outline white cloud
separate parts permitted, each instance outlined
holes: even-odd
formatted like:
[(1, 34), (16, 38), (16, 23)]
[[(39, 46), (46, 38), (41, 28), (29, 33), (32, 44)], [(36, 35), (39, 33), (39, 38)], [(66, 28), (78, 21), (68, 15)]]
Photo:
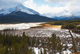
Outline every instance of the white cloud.
[(70, 0), (46, 0), (44, 1), (52, 3), (56, 2), (60, 2), (67, 1), (72, 1)]
[(19, 4), (24, 2), (26, 0), (0, 0), (0, 9), (4, 8), (8, 8), (13, 7)]
[(23, 5), (27, 7), (32, 9), (36, 9), (37, 7), (37, 5), (32, 1), (34, 0), (27, 0), (26, 3), (25, 1)]
[[(49, 16), (52, 16), (50, 17), (57, 15), (55, 16), (68, 15), (73, 15), (71, 14), (77, 15), (75, 14), (76, 12), (79, 16), (78, 12), (80, 12), (79, 8), (80, 10), (80, 4), (79, 3), (80, 1), (78, 0), (65, 0), (65, 1), (65, 3), (64, 3), (60, 1), (64, 1), (64, 0), (45, 0), (48, 1), (54, 2), (52, 1), (57, 2), (59, 2), (59, 4), (62, 4), (66, 6), (62, 7), (52, 7), (48, 5), (44, 5), (44, 4), (40, 6), (36, 6), (38, 5), (34, 3), (33, 0), (28, 0), (30, 1), (26, 1), (24, 5), (27, 7), (28, 7), (37, 11), (41, 14), (49, 14)], [(69, 1), (69, 2), (68, 3), (68, 1)]]

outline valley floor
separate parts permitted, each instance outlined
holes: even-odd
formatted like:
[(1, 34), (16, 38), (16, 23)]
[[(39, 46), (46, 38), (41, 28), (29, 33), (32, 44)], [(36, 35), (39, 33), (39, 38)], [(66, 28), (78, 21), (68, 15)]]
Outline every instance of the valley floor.
[[(0, 29), (1, 30), (0, 33), (4, 34), (4, 31), (1, 31), (7, 28), (10, 28), (11, 29), (11, 28), (18, 29), (18, 30), (14, 30), (13, 32), (12, 30), (6, 32), (7, 34), (12, 34), (12, 35), (19, 35), (19, 36), (22, 36), (24, 31), (25, 32), (25, 35), (30, 36), (30, 37), (43, 37), (43, 40), (45, 37), (51, 37), (53, 33), (56, 34), (56, 36), (60, 37), (60, 39), (61, 39), (62, 43), (64, 43), (64, 45), (67, 44), (69, 45), (68, 47), (70, 48), (70, 47), (72, 47), (72, 40), (71, 40), (71, 37), (68, 30), (67, 29), (61, 29), (61, 25), (49, 25), (49, 24), (47, 24), (43, 26), (40, 25), (41, 23), (0, 24)], [(71, 32), (74, 37), (79, 37), (80, 38), (80, 34), (76, 34), (76, 33)], [(69, 50), (65, 51), (65, 54), (70, 54), (70, 51)], [(30, 28), (30, 27), (41, 26), (41, 28)], [(38, 51), (38, 48), (34, 48), (35, 51), (36, 51), (36, 54), (37, 54)], [(66, 53), (67, 52), (67, 53)]]

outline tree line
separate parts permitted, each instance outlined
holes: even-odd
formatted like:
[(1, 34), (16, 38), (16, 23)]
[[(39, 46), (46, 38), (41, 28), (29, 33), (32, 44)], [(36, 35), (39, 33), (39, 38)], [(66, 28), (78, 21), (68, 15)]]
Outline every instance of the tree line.
[[(46, 53), (52, 54), (56, 54), (57, 53), (62, 54), (63, 51), (67, 50), (68, 46), (67, 45), (63, 46), (63, 42), (62, 44), (61, 39), (54, 34), (52, 34), (52, 37), (34, 37), (26, 36), (24, 31), (22, 36), (14, 35), (10, 35), (6, 34), (6, 32), (3, 34), (0, 33), (0, 54), (36, 54), (34, 50), (34, 47), (38, 47), (40, 50), (41, 48), (40, 52), (37, 54), (48, 54)], [(44, 49), (42, 51), (41, 47), (42, 48)]]

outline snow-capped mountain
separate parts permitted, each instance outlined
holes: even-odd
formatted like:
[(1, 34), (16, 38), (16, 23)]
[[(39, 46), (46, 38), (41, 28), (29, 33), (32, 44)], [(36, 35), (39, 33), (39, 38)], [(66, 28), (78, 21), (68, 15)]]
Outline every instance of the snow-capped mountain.
[(29, 14), (25, 12), (19, 11), (15, 11), (17, 12), (13, 12), (11, 13), (0, 17), (0, 22), (3, 23), (11, 23), (15, 22), (22, 23), (35, 22), (47, 22), (54, 21), (54, 19), (43, 16), (38, 15), (34, 14), (36, 15)]
[(15, 11), (15, 8), (10, 8), (8, 9), (1, 9), (0, 11), (0, 15), (4, 15), (9, 14), (14, 11)]
[(10, 13), (19, 11), (23, 12), (34, 15), (37, 14), (35, 15), (39, 15), (39, 13), (29, 8), (28, 8), (21, 4), (17, 5), (16, 7), (7, 9), (1, 9), (0, 12), (0, 16), (7, 15), (5, 14), (10, 14)]
[(39, 13), (31, 9), (26, 7), (21, 4), (19, 5), (17, 5), (17, 6), (13, 8), (5, 9), (0, 10), (0, 22), (3, 23), (11, 23), (16, 22), (20, 23), (33, 22), (47, 22), (54, 21), (54, 19), (40, 15)]
[(63, 12), (55, 13), (51, 13), (43, 14), (43, 15), (54, 19), (61, 20), (73, 20), (80, 19), (80, 12), (75, 12), (71, 11), (71, 12), (64, 10)]

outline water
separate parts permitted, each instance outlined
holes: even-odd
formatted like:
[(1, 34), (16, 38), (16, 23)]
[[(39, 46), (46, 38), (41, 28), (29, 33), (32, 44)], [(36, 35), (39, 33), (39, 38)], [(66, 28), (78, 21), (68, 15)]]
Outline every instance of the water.
[(11, 28), (16, 29), (29, 29), (30, 27), (41, 26), (38, 24), (42, 24), (40, 23), (19, 23), (17, 24), (0, 24), (0, 30), (9, 29), (13, 29)]

